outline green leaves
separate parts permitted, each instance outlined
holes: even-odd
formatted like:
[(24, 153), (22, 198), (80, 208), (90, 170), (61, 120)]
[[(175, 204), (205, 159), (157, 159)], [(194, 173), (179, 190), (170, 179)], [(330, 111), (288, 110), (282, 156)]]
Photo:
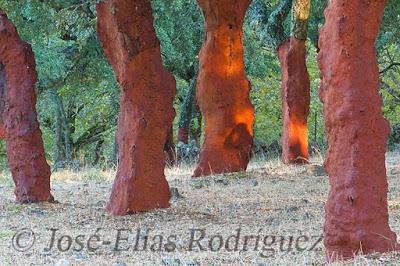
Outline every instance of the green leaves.
[(153, 0), (152, 2), (154, 18), (154, 22), (157, 35), (160, 40), (164, 64), (168, 70), (178, 77), (187, 81), (191, 79), (190, 74), (191, 68), (195, 61), (197, 61), (197, 56), (203, 41), (204, 30), (203, 29), (203, 19), (195, 0), (179, 0), (175, 1)]
[[(39, 82), (38, 114), (40, 119), (47, 151), (52, 151), (55, 139), (55, 125), (56, 107), (52, 95), (56, 93), (61, 96), (67, 116), (71, 119), (72, 133), (72, 141), (75, 142), (102, 128), (101, 137), (105, 139), (104, 154), (111, 154), (116, 128), (117, 115), (119, 108), (119, 89), (111, 69), (104, 57), (96, 32), (96, 4), (100, 0), (0, 0), (0, 6), (15, 23), (22, 38), (31, 44), (35, 53)], [(269, 39), (270, 31), (260, 27), (267, 24), (271, 14), (282, 1), (278, 0), (253, 0), (244, 24), (245, 67), (247, 75), (252, 84), (251, 98), (256, 111), (255, 135), (258, 142), (269, 144), (280, 141), (281, 124), (280, 67), (275, 48), (278, 41)], [(204, 38), (203, 18), (195, 0), (152, 0), (155, 29), (160, 42), (164, 64), (177, 78), (177, 97), (174, 104), (179, 114), (180, 102), (186, 95), (198, 54)], [(396, 98), (400, 93), (400, 67), (392, 64), (400, 61), (400, 2), (396, 0), (388, 0), (384, 18), (377, 43), (379, 67), (381, 71), (391, 67), (380, 75), (382, 82), (383, 112), (392, 125), (400, 124), (400, 105)], [(318, 32), (324, 21), (323, 11), (328, 0), (312, 0), (307, 47), (308, 51), (307, 64), (311, 80), (311, 109), (309, 123), (311, 144), (313, 140), (315, 116), (317, 120), (317, 139), (319, 143), (324, 141), (322, 114), (322, 105), (318, 97), (319, 83), (319, 73), (317, 61)], [(91, 143), (83, 146), (80, 151), (81, 156), (91, 157), (95, 146)], [(283, 25), (282, 36), (286, 37), (290, 29), (288, 18)]]

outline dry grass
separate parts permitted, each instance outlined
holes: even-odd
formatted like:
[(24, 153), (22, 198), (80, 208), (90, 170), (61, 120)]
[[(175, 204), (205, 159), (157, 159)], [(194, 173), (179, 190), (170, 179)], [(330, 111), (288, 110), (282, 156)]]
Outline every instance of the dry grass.
[[(183, 197), (172, 201), (171, 208), (132, 215), (125, 217), (113, 217), (103, 211), (109, 195), (115, 173), (112, 171), (104, 172), (88, 169), (77, 173), (69, 171), (54, 174), (52, 183), (53, 194), (60, 203), (50, 204), (19, 205), (13, 203), (14, 198), (9, 175), (3, 173), (0, 178), (0, 265), (113, 265), (318, 265), (324, 265), (324, 254), (321, 243), (316, 251), (304, 251), (280, 252), (279, 241), (271, 246), (264, 245), (262, 239), (259, 244), (258, 251), (254, 251), (254, 238), (248, 241), (249, 251), (230, 252), (225, 250), (218, 252), (202, 251), (188, 251), (191, 228), (204, 229), (208, 240), (214, 235), (220, 234), (225, 239), (235, 233), (236, 229), (241, 228), (241, 237), (238, 248), (243, 249), (245, 235), (259, 235), (270, 243), (271, 236), (298, 237), (303, 235), (308, 237), (321, 235), (324, 217), (324, 205), (327, 195), (329, 183), (327, 176), (310, 175), (305, 166), (285, 166), (277, 160), (273, 161), (254, 160), (248, 172), (215, 176), (194, 180), (190, 177), (193, 167), (187, 166), (165, 170), (171, 187), (177, 188)], [(58, 228), (57, 236), (69, 235), (74, 238), (82, 234), (86, 240), (97, 231), (102, 240), (112, 241), (111, 245), (102, 245), (98, 251), (90, 252), (86, 247), (81, 251), (45, 251), (51, 240), (51, 232), (48, 228)], [(400, 176), (391, 174), (392, 169), (400, 167), (400, 154), (388, 155), (388, 164), (390, 221), (393, 230), (400, 234)], [(158, 234), (163, 235), (165, 241), (168, 236), (177, 234), (176, 250), (168, 253), (164, 247), (159, 251), (133, 251), (134, 240), (137, 228), (149, 229), (149, 245), (159, 242), (153, 239)], [(400, 254), (360, 256), (353, 260), (338, 265), (400, 265)], [(28, 252), (16, 252), (12, 246), (12, 239), (15, 232), (22, 228), (30, 228), (35, 232), (36, 240), (35, 244)], [(114, 252), (114, 246), (118, 229), (130, 229), (134, 231), (127, 242), (121, 242), (124, 248), (128, 242), (131, 247), (129, 251)], [(273, 254), (263, 251), (263, 247), (276, 250)], [(322, 163), (322, 158), (316, 158), (311, 163), (318, 164)], [(140, 238), (142, 245), (146, 235), (142, 232)], [(270, 256), (263, 259), (262, 253)], [(289, 242), (282, 242), (286, 248)], [(73, 247), (80, 247), (75, 243)]]

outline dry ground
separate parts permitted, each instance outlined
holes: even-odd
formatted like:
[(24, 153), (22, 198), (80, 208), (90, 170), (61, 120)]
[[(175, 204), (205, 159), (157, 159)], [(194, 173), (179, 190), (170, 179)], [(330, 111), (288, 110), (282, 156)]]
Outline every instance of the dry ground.
[[(329, 186), (328, 177), (307, 171), (305, 166), (285, 166), (275, 161), (253, 162), (248, 172), (217, 176), (193, 180), (190, 176), (192, 169), (183, 167), (166, 170), (171, 187), (177, 188), (181, 196), (173, 200), (171, 208), (123, 217), (113, 217), (103, 211), (111, 189), (114, 172), (102, 172), (87, 170), (77, 173), (65, 171), (53, 174), (53, 194), (60, 203), (50, 204), (19, 205), (14, 203), (13, 189), (9, 174), (3, 173), (0, 179), (0, 265), (198, 265), (324, 265), (324, 254), (321, 242), (312, 248), (322, 233), (324, 206)], [(389, 203), (391, 228), (400, 235), (400, 174), (393, 169), (400, 169), (400, 153), (388, 155)], [(400, 254), (360, 256), (344, 265), (400, 265)], [(28, 247), (33, 238), (21, 232), (19, 239), (13, 236), (23, 228), (28, 228), (35, 233), (33, 247), (26, 251), (16, 251)], [(205, 237), (199, 242), (192, 242), (193, 247), (190, 252), (191, 232), (196, 240), (201, 236), (202, 229)], [(209, 242), (213, 243), (212, 249), (218, 249), (221, 237), (224, 245), (220, 251), (210, 251)], [(236, 235), (240, 228), (237, 252), (234, 250)], [(48, 251), (54, 231), (54, 246)], [(197, 250), (200, 242), (205, 251)], [(139, 246), (135, 246), (135, 239), (139, 239)], [(129, 249), (116, 252), (116, 248)], [(247, 251), (244, 246), (247, 235)], [(175, 244), (168, 245), (168, 239)], [(313, 163), (321, 163), (319, 159)]]

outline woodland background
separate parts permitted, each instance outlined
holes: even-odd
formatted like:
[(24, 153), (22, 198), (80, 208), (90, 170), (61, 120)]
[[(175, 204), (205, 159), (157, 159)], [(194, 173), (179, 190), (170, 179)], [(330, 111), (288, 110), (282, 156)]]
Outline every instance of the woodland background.
[[(36, 58), (37, 69), (40, 81), (37, 85), (38, 95), (38, 104), (37, 109), (44, 140), (47, 158), (53, 166), (62, 167), (68, 165), (77, 168), (91, 165), (102, 168), (112, 167), (116, 163), (117, 155), (116, 133), (119, 105), (119, 89), (112, 70), (105, 58), (96, 31), (96, 0), (0, 0), (0, 6), (8, 15), (16, 25), (22, 38), (32, 45)], [(245, 64), (247, 76), (252, 84), (251, 98), (256, 111), (254, 153), (274, 156), (279, 154), (281, 131), (280, 66), (275, 49), (268, 41), (262, 25), (276, 8), (279, 1), (271, 0), (254, 0), (248, 11), (244, 25)], [(194, 70), (198, 60), (197, 56), (203, 40), (203, 18), (194, 0), (152, 0), (156, 31), (161, 43), (163, 61), (168, 70), (174, 74), (177, 82), (177, 96), (174, 104), (177, 114), (174, 124), (174, 131), (176, 135), (182, 105), (189, 92), (190, 83), (196, 75)], [(381, 86), (380, 90), (384, 104), (383, 111), (385, 116), (390, 122), (392, 131), (388, 144), (389, 149), (399, 149), (400, 131), (400, 0), (388, 0), (383, 23), (376, 45), (380, 72)], [(307, 44), (307, 64), (311, 82), (311, 106), (309, 120), (309, 145), (323, 152), (326, 147), (323, 128), (322, 105), (318, 97), (319, 81), (319, 72), (317, 64), (318, 46), (318, 30), (324, 23), (323, 11), (327, 4), (327, 0), (313, 0)], [(203, 121), (194, 118), (191, 127), (191, 136), (196, 142), (196, 146), (201, 146)], [(4, 142), (0, 142), (0, 169), (7, 168), (7, 161)], [(285, 23), (289, 33), (290, 15)]]

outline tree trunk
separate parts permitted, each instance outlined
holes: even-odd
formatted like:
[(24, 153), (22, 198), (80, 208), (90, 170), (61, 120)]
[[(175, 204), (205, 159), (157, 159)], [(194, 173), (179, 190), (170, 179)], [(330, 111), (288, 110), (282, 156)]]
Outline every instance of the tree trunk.
[(104, 143), (104, 139), (100, 139), (97, 143), (95, 147), (95, 158), (93, 163), (93, 167), (94, 166), (98, 165), (99, 162), (102, 157), (103, 157), (102, 152), (102, 148)]
[(243, 46), (243, 38), (242, 26), (245, 13), (251, 0), (224, 0), (220, 1), (214, 0), (197, 0), (198, 4), (202, 10), (205, 21), (205, 40), (199, 56), (200, 62), (199, 75), (197, 85), (197, 98), (200, 109), (205, 121), (205, 139), (195, 171), (194, 176), (202, 176), (214, 173), (232, 172), (246, 170), (249, 161), (253, 139), (254, 108), (251, 103), (249, 95), (250, 89), (250, 84), (245, 75), (244, 69)]
[(54, 163), (55, 165), (65, 159), (63, 149), (64, 144), (63, 141), (62, 120), (62, 114), (59, 105), (58, 97), (59, 97), (56, 92), (54, 95), (54, 99), (56, 104), (56, 112), (55, 131), (55, 135), (54, 156), (55, 158)]
[(63, 102), (61, 97), (56, 93), (55, 98), (56, 96), (58, 112), (62, 115), (60, 117), (62, 123), (63, 129), (64, 143), (65, 159), (69, 164), (72, 160), (72, 149), (71, 130), (67, 116), (65, 110)]
[(309, 113), (310, 103), (310, 83), (309, 76), (306, 65), (306, 44), (310, 6), (310, 0), (294, 0), (292, 10), (292, 36), (281, 44), (277, 50), (282, 69), (282, 83), (281, 87), (282, 107), (282, 161), (285, 163), (307, 163), (309, 158), (308, 143), (308, 128), (307, 121)]
[(395, 233), (390, 230), (388, 223), (387, 185), (385, 162), (386, 143), (390, 130), (389, 125), (382, 115), (382, 102), (379, 93), (378, 69), (376, 59), (375, 42), (384, 11), (385, 1), (343, 0), (330, 1), (325, 13), (326, 23), (321, 31), (320, 40), (319, 64), (321, 71), (321, 82), (320, 97), (323, 103), (326, 135), (328, 139), (328, 148), (325, 166), (330, 178), (330, 190), (326, 208), (326, 219), (324, 229), (324, 241), (328, 258), (334, 260), (343, 257), (352, 257), (356, 253), (362, 251), (364, 255), (373, 252), (382, 252), (394, 250), (398, 247)]
[(300, 40), (294, 37), (291, 37), (279, 46), (277, 51), (280, 59), (282, 75), (282, 86), (281, 90), (282, 104), (282, 159), (284, 163), (303, 163), (308, 162), (308, 132), (307, 119), (309, 114), (310, 100), (310, 82), (305, 60), (306, 56), (305, 40)]
[(118, 130), (118, 139), (120, 151), (120, 160), (116, 179), (113, 187), (110, 201), (107, 207), (108, 211), (115, 215), (121, 215), (158, 208), (164, 208), (169, 207), (169, 187), (164, 175), (165, 160), (164, 147), (175, 113), (173, 106), (173, 102), (176, 91), (176, 86), (174, 78), (164, 67), (162, 62), (159, 42), (154, 31), (152, 11), (150, 0), (107, 0), (97, 5), (98, 15), (98, 32), (106, 55), (114, 70), (117, 79), (121, 87), (121, 99)]
[(77, 156), (78, 148), (72, 137), (74, 135), (75, 131), (75, 125), (77, 113), (75, 113), (76, 109), (76, 96), (73, 96), (68, 102), (67, 109), (64, 113), (65, 115), (65, 119), (68, 130), (64, 131), (68, 134), (64, 137), (68, 138), (69, 144), (69, 151), (70, 155), (69, 156), (71, 161), (73, 160), (77, 160)]
[(192, 119), (189, 134), (190, 139), (195, 140), (195, 142), (198, 144), (196, 145), (200, 145), (200, 142), (202, 130), (202, 117), (197, 101), (194, 101), (193, 106), (192, 115)]
[[(310, 6), (310, 0), (282, 0), (275, 10), (270, 15), (265, 28), (263, 31), (267, 33), (261, 37), (269, 46), (273, 46), (276, 50), (280, 61), (282, 78), (281, 88), (282, 110), (282, 159), (284, 163), (303, 163), (308, 162), (308, 133), (307, 120), (309, 112), (310, 100), (310, 84), (309, 75), (306, 66), (306, 44)], [(285, 20), (292, 9), (292, 27), (290, 36), (285, 33)]]
[(5, 138), (5, 131), (3, 119), (3, 115), (5, 107), (6, 87), (6, 73), (3, 65), (1, 63), (0, 66), (0, 140)]
[(164, 150), (166, 154), (166, 163), (168, 167), (171, 167), (175, 165), (177, 160), (177, 156), (175, 147), (174, 143), (173, 134), (173, 128), (171, 124), (171, 127), (167, 135), (167, 137), (166, 142), (164, 146)]
[(195, 75), (190, 82), (188, 93), (182, 105), (179, 119), (178, 128), (179, 126), (178, 133), (178, 141), (188, 144), (189, 140), (189, 135), (191, 122), (193, 118), (193, 109), (195, 105), (196, 103), (197, 105), (196, 98), (196, 92), (197, 72), (199, 71), (195, 71)]
[(6, 87), (6, 104), (3, 116), (5, 126), (6, 138), (6, 146), (11, 173), (16, 186), (15, 191), (16, 201), (23, 202), (50, 201), (54, 199), (50, 193), (50, 168), (46, 161), (41, 133), (37, 119), (35, 85), (37, 81), (37, 75), (35, 67), (34, 55), (30, 45), (22, 41), (18, 35), (16, 29), (4, 12), (0, 10), (0, 23), (1, 27), (0, 36), (0, 62), (4, 65), (7, 78)]

